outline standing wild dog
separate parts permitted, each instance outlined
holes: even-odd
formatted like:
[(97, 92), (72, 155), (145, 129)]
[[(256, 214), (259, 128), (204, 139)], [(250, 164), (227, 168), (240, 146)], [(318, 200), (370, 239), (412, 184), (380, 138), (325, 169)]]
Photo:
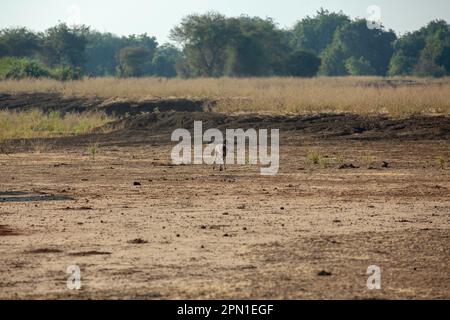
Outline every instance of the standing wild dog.
[(221, 171), (226, 170), (226, 164), (227, 148), (226, 143), (222, 144), (219, 144), (215, 146), (213, 154), (214, 159), (213, 170), (215, 170), (216, 164), (219, 164), (219, 170)]

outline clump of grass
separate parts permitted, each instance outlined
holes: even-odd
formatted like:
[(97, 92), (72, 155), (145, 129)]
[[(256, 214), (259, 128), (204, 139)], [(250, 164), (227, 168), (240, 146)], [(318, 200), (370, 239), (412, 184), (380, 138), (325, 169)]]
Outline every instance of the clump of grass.
[(307, 155), (307, 158), (308, 160), (311, 164), (316, 165), (320, 164), (322, 157), (320, 151), (316, 150), (310, 150)]
[(52, 146), (51, 145), (48, 141), (46, 141), (43, 139), (32, 139), (31, 142), (31, 146), (34, 152), (40, 154), (40, 153), (44, 153), (50, 150)]
[(20, 112), (4, 110), (0, 112), (0, 141), (24, 139), (29, 139), (46, 138), (84, 134), (91, 132), (94, 128), (101, 127), (114, 119), (103, 113), (98, 112), (78, 113), (68, 113), (63, 115), (56, 111), (45, 113), (36, 109)]
[(363, 162), (365, 165), (367, 169), (369, 169), (373, 168), (374, 164), (374, 160), (375, 161), (373, 156), (371, 155), (365, 155), (363, 158)]
[(345, 160), (343, 156), (341, 155), (337, 155), (335, 158), (335, 162), (340, 166), (344, 164)]
[(330, 163), (330, 159), (326, 156), (323, 156), (319, 150), (315, 149), (314, 150), (310, 150), (307, 155), (308, 162), (313, 165), (318, 165), (322, 168), (324, 168), (324, 169), (328, 167)]
[(328, 167), (330, 162), (328, 158), (326, 157), (320, 157), (319, 159), (319, 163), (320, 167), (324, 169)]
[(445, 168), (446, 163), (446, 159), (442, 156), (438, 156), (436, 159), (436, 162), (439, 168), (439, 169), (444, 170)]
[(91, 156), (93, 161), (95, 161), (95, 157), (97, 154), (99, 150), (98, 143), (91, 143), (88, 148), (88, 151)]

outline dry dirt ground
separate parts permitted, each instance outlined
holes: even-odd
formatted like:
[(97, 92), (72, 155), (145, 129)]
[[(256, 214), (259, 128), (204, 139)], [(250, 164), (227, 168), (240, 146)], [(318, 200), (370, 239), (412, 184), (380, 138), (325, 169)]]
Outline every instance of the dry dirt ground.
[[(149, 130), (128, 131), (125, 124), (122, 132), (82, 138), (67, 138), (43, 142), (36, 148), (19, 145), (9, 147), (10, 155), (0, 154), (0, 298), (9, 299), (267, 299), (450, 299), (450, 168), (440, 169), (436, 163), (437, 156), (450, 157), (447, 120), (431, 127), (437, 135), (397, 139), (359, 129), (324, 137), (312, 134), (307, 124), (297, 130), (281, 131), (280, 172), (275, 176), (260, 176), (258, 166), (243, 165), (230, 166), (227, 171), (219, 172), (206, 165), (172, 166), (170, 160), (171, 144), (169, 133)], [(77, 264), (81, 270), (82, 290), (68, 290), (66, 268)], [(371, 264), (381, 267), (381, 290), (367, 290), (367, 269)], [(311, 164), (306, 157), (311, 150), (319, 150), (326, 160), (320, 165)], [(94, 137), (99, 144), (96, 160), (86, 151)], [(355, 168), (338, 169), (343, 164), (353, 164)]]

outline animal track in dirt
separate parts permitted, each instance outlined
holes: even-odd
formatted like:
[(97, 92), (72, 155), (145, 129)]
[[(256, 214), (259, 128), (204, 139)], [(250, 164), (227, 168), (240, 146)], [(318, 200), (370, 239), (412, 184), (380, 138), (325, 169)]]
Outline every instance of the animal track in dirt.
[(93, 251), (87, 251), (83, 252), (75, 252), (68, 254), (71, 256), (87, 256), (104, 255), (109, 255), (113, 254), (111, 252)]
[(80, 211), (84, 211), (93, 210), (93, 208), (88, 206), (83, 206), (79, 207), (67, 207), (62, 210)]
[(126, 243), (133, 244), (146, 244), (149, 242), (141, 238), (137, 238), (132, 240), (131, 240)]
[(63, 251), (59, 249), (53, 248), (37, 248), (39, 249), (34, 249), (27, 251), (26, 252), (26, 253), (31, 254), (41, 254), (58, 253), (62, 253)]
[(6, 225), (0, 225), (0, 236), (14, 236), (21, 235), (21, 233), (17, 230), (13, 229)]

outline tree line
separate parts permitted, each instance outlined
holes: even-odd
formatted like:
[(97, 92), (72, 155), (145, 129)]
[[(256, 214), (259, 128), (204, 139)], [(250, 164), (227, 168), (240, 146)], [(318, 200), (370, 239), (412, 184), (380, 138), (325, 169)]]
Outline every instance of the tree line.
[(84, 76), (100, 77), (105, 76), (132, 77), (154, 76), (161, 77), (247, 77), (280, 76), (311, 77), (316, 75), (335, 76), (355, 75), (402, 76), (408, 75), (436, 77), (450, 75), (450, 26), (446, 21), (436, 20), (418, 30), (399, 37), (394, 32), (383, 27), (369, 28), (366, 19), (353, 19), (341, 12), (330, 12), (321, 8), (314, 16), (299, 20), (292, 29), (281, 29), (272, 19), (246, 16), (228, 17), (216, 12), (188, 15), (170, 31), (170, 38), (176, 45), (168, 43), (160, 45), (155, 38), (145, 34), (120, 37), (110, 33), (102, 33), (85, 26), (69, 26), (63, 23), (38, 34), (26, 28), (9, 28), (0, 30), (0, 78), (49, 77), (61, 80), (78, 79)]

